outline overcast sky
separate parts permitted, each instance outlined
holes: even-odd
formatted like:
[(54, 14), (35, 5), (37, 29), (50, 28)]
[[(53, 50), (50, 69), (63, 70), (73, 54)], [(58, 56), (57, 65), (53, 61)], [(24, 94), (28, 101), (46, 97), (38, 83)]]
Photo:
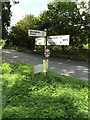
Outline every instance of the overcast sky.
[[(12, 13), (11, 24), (12, 27), (14, 25), (19, 21), (27, 14), (32, 14), (36, 16), (39, 16), (41, 12), (44, 12), (42, 11), (47, 10), (47, 4), (52, 1), (54, 0), (17, 0), (15, 1), (20, 1), (20, 3), (15, 5), (12, 5), (11, 9)], [(88, 1), (90, 0), (86, 0), (84, 1)], [(80, 1), (82, 0), (78, 0)]]

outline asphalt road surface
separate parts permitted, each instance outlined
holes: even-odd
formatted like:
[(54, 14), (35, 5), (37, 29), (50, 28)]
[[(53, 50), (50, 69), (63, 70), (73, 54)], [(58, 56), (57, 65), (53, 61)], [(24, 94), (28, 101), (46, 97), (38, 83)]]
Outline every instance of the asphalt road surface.
[[(60, 59), (50, 57), (48, 60), (49, 60), (49, 67), (48, 69), (52, 71), (56, 72), (63, 75), (69, 76), (83, 80), (88, 81), (88, 63), (86, 62), (75, 61), (66, 59), (62, 59), (58, 58)], [(0, 49), (0, 56), (2, 56), (2, 60), (3, 62), (6, 58), (6, 62), (23, 62), (27, 64), (35, 65), (42, 64), (43, 62), (44, 57), (40, 55), (37, 55), (29, 53), (19, 52), (14, 50), (6, 49)]]

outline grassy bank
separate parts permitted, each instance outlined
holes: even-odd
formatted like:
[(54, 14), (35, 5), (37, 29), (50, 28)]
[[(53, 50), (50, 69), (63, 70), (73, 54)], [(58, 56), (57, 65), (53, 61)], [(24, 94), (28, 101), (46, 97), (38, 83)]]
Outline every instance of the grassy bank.
[(65, 118), (68, 118), (70, 120), (84, 120), (88, 119), (88, 82), (87, 82), (73, 78), (60, 75), (56, 73), (48, 71), (48, 77), (46, 81), (42, 73), (39, 73), (35, 75), (35, 79), (33, 81), (32, 78), (32, 67), (29, 65), (21, 63), (22, 64), (16, 63), (7, 63), (9, 64), (3, 63), (2, 66), (2, 70), (3, 74), (2, 77), (2, 81), (3, 95), (2, 93), (3, 101), (3, 107), (2, 112), (3, 118), (30, 118), (44, 118), (42, 119), (48, 118), (52, 118), (56, 119), (65, 120)]

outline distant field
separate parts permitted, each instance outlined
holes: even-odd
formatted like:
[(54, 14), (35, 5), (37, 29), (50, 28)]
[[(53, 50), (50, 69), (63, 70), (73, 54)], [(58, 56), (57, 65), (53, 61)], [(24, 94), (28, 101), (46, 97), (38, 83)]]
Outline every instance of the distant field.
[(3, 71), (2, 78), (2, 89), (3, 87), (2, 95), (3, 101), (2, 106), (3, 104), (2, 112), (3, 118), (22, 118), (40, 118), (52, 118), (56, 119), (65, 120), (65, 118), (68, 118), (70, 120), (88, 120), (88, 82), (87, 82), (73, 78), (60, 75), (56, 73), (48, 71), (48, 77), (46, 81), (42, 73), (39, 73), (35, 75), (35, 79), (33, 81), (32, 79), (32, 71), (31, 66), (23, 63), (3, 63), (2, 66), (2, 73)]

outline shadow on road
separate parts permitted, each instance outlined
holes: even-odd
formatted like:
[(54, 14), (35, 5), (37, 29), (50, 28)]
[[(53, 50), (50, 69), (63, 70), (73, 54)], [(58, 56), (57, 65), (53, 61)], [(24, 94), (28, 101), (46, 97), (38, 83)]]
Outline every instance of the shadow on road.
[[(74, 77), (79, 79), (88, 81), (88, 63), (84, 62), (75, 61), (63, 59), (61, 59), (51, 58), (53, 57), (49, 58), (49, 70), (56, 72), (63, 75), (70, 76)], [(2, 50), (2, 54), (3, 62), (6, 58), (6, 62), (24, 62), (24, 63), (33, 65), (42, 64), (43, 62), (44, 57), (40, 55), (36, 55), (28, 53), (20, 52), (13, 50), (8, 49), (4, 49)]]

